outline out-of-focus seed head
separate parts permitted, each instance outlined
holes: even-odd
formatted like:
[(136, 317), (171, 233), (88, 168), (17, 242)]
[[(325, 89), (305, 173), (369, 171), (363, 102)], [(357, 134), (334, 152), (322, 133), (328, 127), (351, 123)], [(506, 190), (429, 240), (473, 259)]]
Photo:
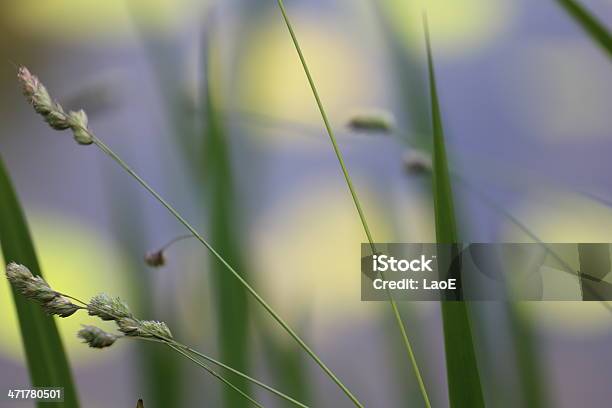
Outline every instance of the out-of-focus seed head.
[(405, 152), (402, 158), (405, 170), (409, 173), (415, 175), (430, 173), (432, 170), (432, 161), (430, 156), (421, 151), (415, 150), (410, 150)]
[(77, 334), (77, 336), (90, 346), (89, 347), (101, 349), (112, 346), (119, 337), (115, 335), (107, 332), (97, 327), (88, 325), (83, 325), (83, 327)]
[(103, 320), (116, 320), (124, 318), (131, 318), (132, 316), (128, 306), (119, 298), (112, 298), (105, 294), (100, 294), (93, 297), (90, 301), (87, 307), (89, 315), (93, 316), (97, 316)]
[(144, 259), (145, 263), (149, 266), (154, 267), (159, 267), (165, 265), (166, 261), (165, 257), (164, 252), (163, 250), (158, 250), (156, 251), (149, 252), (145, 255)]
[(374, 132), (383, 133), (390, 133), (394, 130), (395, 124), (393, 117), (390, 113), (383, 111), (377, 111), (374, 110), (370, 111), (365, 111), (354, 114), (348, 121), (347, 126), (354, 131), (374, 133)]

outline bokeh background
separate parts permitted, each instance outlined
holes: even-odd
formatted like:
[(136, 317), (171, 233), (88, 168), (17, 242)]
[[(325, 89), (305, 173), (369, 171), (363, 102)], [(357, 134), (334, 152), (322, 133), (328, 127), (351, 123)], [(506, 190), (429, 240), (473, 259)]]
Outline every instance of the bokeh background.
[[(290, 38), (274, 1), (112, 0), (4, 0), (0, 6), (0, 149), (25, 208), (45, 275), (53, 286), (84, 299), (101, 291), (122, 296), (141, 317), (165, 320), (179, 339), (246, 370), (317, 406), (345, 406), (343, 396), (193, 240), (184, 240), (167, 250), (168, 265), (154, 270), (142, 262), (144, 253), (185, 232), (178, 223), (131, 179), (95, 148), (75, 145), (68, 133), (53, 132), (34, 114), (20, 95), (13, 64), (26, 64), (65, 107), (86, 109), (92, 128), (205, 234), (304, 336), (369, 407), (421, 405), (417, 385), (403, 352), (387, 304), (360, 302), (359, 245), (365, 237)], [(489, 199), (520, 220), (545, 242), (612, 242), (611, 136), (612, 72), (609, 58), (553, 0), (428, 0), (427, 5), (451, 167), (473, 188), (455, 187), (462, 237), (469, 242), (531, 242)], [(428, 150), (430, 135), (421, 13), (423, 2), (391, 0), (287, 1), (287, 6), (378, 242), (435, 242), (429, 178), (408, 173), (402, 158), (412, 149)], [(528, 331), (533, 360), (545, 393), (546, 407), (609, 406), (612, 369), (612, 314), (598, 302), (522, 303), (516, 307), (517, 324), (502, 303), (472, 304), (481, 374), (490, 407), (526, 406), (516, 341), (516, 324)], [(224, 393), (216, 381), (159, 346), (123, 341), (105, 351), (92, 350), (79, 343), (74, 334), (88, 319), (85, 315), (57, 321), (68, 351), (84, 407), (132, 407), (140, 396), (148, 407), (193, 406), (244, 406)], [(448, 406), (443, 339), (438, 303), (400, 304), (435, 407)], [(14, 309), (7, 283), (0, 285), (0, 391), (29, 384)], [(362, 134), (345, 126), (353, 114), (368, 108), (392, 113), (395, 123), (393, 134)], [(612, 1), (582, 0), (604, 24), (612, 28)], [(256, 390), (257, 396), (272, 407), (283, 404)]]

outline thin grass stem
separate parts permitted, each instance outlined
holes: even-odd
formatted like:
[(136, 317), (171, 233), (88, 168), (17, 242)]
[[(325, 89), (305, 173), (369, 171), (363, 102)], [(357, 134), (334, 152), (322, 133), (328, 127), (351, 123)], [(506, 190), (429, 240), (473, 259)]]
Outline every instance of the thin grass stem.
[(195, 237), (191, 234), (185, 234), (187, 235), (182, 235), (175, 237), (167, 242), (158, 249), (158, 251), (164, 251), (174, 244), (174, 243), (187, 239), (193, 238)]
[(116, 162), (125, 171), (130, 175), (158, 201), (182, 224), (186, 227), (189, 232), (205, 246), (210, 252), (216, 258), (230, 271), (241, 284), (270, 315), (319, 366), (336, 384), (357, 406), (362, 407), (359, 402), (342, 382), (321, 359), (302, 339), (258, 293), (225, 259), (222, 255), (218, 253), (206, 239), (178, 213), (178, 211), (171, 205), (145, 181), (122, 159), (109, 147), (92, 133), (86, 130), (89, 134), (94, 144), (103, 152)]
[[(320, 113), (334, 150), (336, 156), (348, 187), (369, 243), (372, 253), (376, 253), (376, 249), (373, 238), (358, 196), (338, 145), (331, 125), (304, 56), (282, 0), (277, 0), (278, 5), (300, 60)], [(400, 330), (403, 342), (419, 385), (420, 390), (427, 408), (431, 407), (427, 392), (411, 343), (409, 339), (396, 302), (392, 297), (389, 292), (387, 292), (396, 322)], [(360, 402), (349, 395), (356, 405), (361, 406)]]
[(263, 408), (263, 406), (233, 384), (228, 380), (197, 359), (193, 357), (186, 352), (177, 347), (171, 343), (166, 343), (168, 346), (201, 367), (213, 376), (218, 379), (243, 397), (257, 407)]
[(254, 384), (263, 388), (297, 406), (304, 408), (309, 408), (308, 406), (277, 390), (229, 366), (215, 359), (189, 347), (181, 343), (175, 342), (175, 345), (181, 347), (188, 352), (192, 353), (205, 360), (210, 362), (235, 374), (246, 379)]

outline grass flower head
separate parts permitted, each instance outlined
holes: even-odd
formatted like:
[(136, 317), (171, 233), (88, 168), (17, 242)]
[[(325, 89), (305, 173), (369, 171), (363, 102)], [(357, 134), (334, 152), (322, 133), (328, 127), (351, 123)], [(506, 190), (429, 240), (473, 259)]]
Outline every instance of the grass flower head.
[(89, 347), (96, 348), (104, 348), (109, 347), (114, 344), (119, 337), (111, 333), (106, 332), (98, 327), (89, 325), (83, 325), (83, 328), (77, 333), (77, 337), (83, 340), (83, 342), (89, 345)]

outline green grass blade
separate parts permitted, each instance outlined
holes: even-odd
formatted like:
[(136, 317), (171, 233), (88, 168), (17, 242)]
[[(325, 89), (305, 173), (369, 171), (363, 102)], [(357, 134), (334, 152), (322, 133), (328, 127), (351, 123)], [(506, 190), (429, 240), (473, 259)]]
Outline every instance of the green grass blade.
[(610, 57), (612, 57), (612, 36), (609, 31), (597, 17), (595, 16), (582, 5), (574, 0), (557, 0), (557, 2), (581, 27), (608, 55)]
[[(484, 402), (479, 372), (476, 359), (475, 350), (469, 318), (467, 305), (464, 301), (456, 302), (441, 301), (444, 332), (448, 383), (450, 403), (451, 407), (472, 408), (484, 407)], [(452, 244), (458, 243), (458, 238), (450, 174), (447, 161), (442, 121), (440, 112), (432, 53), (426, 17), (424, 19), (430, 91), (433, 138), (433, 192), (435, 209), (436, 235), (438, 243)]]
[[(223, 253), (228, 261), (239, 268), (245, 277), (236, 224), (237, 216), (236, 200), (234, 198), (234, 185), (228, 141), (218, 109), (219, 102), (211, 90), (211, 75), (217, 72), (212, 65), (216, 63), (215, 56), (207, 52), (205, 88), (203, 98), (205, 102), (205, 115), (206, 125), (204, 131), (204, 172), (206, 176), (204, 183), (209, 200), (207, 205), (212, 244)], [(249, 372), (249, 315), (246, 292), (243, 286), (226, 271), (224, 265), (211, 258), (211, 269), (216, 300), (216, 306), (219, 351), (222, 360), (239, 371)], [(223, 390), (224, 406), (229, 407), (248, 407), (248, 401), (228, 387)], [(228, 379), (246, 393), (249, 393), (249, 383), (243, 378), (228, 373)], [(215, 80), (220, 79), (215, 75)], [(209, 51), (212, 47), (206, 47)]]
[[(21, 296), (12, 289), (19, 320), (20, 329), (32, 385), (36, 387), (64, 387), (64, 402), (61, 406), (70, 408), (79, 406), (76, 391), (71, 372), (59, 333), (52, 317), (46, 315), (39, 306)], [(0, 244), (4, 258), (6, 262), (16, 262), (26, 265), (34, 275), (42, 276), (23, 211), (20, 205), (4, 164), (0, 158)], [(49, 406), (49, 403), (39, 403), (39, 406)]]

